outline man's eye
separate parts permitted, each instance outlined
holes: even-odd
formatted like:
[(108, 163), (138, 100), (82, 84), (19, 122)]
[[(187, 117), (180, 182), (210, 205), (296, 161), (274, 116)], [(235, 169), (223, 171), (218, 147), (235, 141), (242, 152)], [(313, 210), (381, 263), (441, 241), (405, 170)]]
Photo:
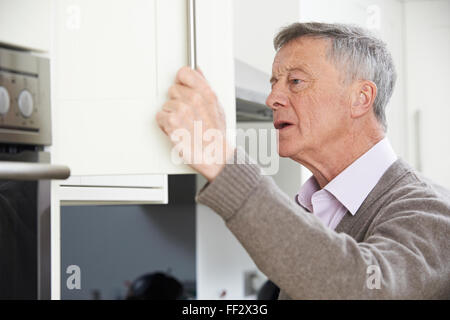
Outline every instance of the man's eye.
[(300, 84), (301, 82), (301, 80), (299, 79), (293, 79), (290, 81), (294, 84)]

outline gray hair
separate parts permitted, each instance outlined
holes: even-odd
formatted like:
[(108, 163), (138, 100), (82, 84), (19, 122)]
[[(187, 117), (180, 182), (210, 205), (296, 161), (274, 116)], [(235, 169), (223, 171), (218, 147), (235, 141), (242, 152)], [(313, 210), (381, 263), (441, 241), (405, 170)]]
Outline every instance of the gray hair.
[(376, 37), (367, 30), (353, 25), (339, 24), (333, 24), (310, 22), (312, 23), (294, 23), (283, 28), (274, 38), (274, 46), (276, 51), (292, 40), (306, 36), (329, 39), (333, 42), (327, 56), (336, 64), (339, 64), (345, 68), (346, 80), (351, 81), (359, 79), (369, 80), (375, 83), (377, 87), (377, 94), (374, 103), (374, 111), (375, 115), (385, 131), (387, 127), (385, 112), (385, 108), (392, 94), (397, 77), (395, 67), (391, 56), (386, 47), (385, 43)]

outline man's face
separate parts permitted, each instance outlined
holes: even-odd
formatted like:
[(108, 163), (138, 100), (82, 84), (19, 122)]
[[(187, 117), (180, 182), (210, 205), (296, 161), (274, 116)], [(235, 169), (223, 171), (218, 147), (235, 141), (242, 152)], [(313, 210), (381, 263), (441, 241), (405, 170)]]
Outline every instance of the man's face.
[(348, 88), (343, 82), (342, 77), (334, 64), (326, 57), (330, 44), (330, 40), (305, 37), (288, 42), (277, 53), (273, 63), (272, 74), (272, 91), (265, 103), (273, 110), (274, 124), (279, 133), (279, 154), (283, 157), (289, 157), (295, 160), (306, 161), (321, 149), (331, 145), (341, 137), (345, 136), (351, 125)]

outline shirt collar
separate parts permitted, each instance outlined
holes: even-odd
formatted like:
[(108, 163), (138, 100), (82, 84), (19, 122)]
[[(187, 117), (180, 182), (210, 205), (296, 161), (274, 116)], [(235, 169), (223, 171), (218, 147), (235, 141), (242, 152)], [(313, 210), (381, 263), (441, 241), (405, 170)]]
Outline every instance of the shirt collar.
[(311, 176), (301, 187), (299, 191), (295, 197), (296, 202), (304, 208), (311, 212), (313, 211), (312, 201), (312, 197), (314, 193), (320, 190), (320, 187), (314, 177), (315, 176)]
[[(331, 193), (353, 216), (356, 213), (363, 202), (378, 182), (387, 169), (397, 160), (397, 156), (393, 150), (387, 138), (384, 138), (376, 144), (364, 154), (345, 169), (323, 188)], [(316, 192), (320, 190), (320, 186), (312, 175), (300, 189), (295, 198), (297, 203), (312, 212), (311, 196)]]

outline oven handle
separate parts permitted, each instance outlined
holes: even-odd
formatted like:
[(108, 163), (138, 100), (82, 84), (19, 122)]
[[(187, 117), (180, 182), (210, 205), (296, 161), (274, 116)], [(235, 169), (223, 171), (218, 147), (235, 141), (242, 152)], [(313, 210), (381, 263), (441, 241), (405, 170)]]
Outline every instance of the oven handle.
[(0, 179), (7, 180), (42, 180), (63, 179), (67, 179), (70, 175), (70, 168), (66, 166), (62, 165), (56, 165), (40, 163), (18, 162), (4, 161), (0, 161)]

